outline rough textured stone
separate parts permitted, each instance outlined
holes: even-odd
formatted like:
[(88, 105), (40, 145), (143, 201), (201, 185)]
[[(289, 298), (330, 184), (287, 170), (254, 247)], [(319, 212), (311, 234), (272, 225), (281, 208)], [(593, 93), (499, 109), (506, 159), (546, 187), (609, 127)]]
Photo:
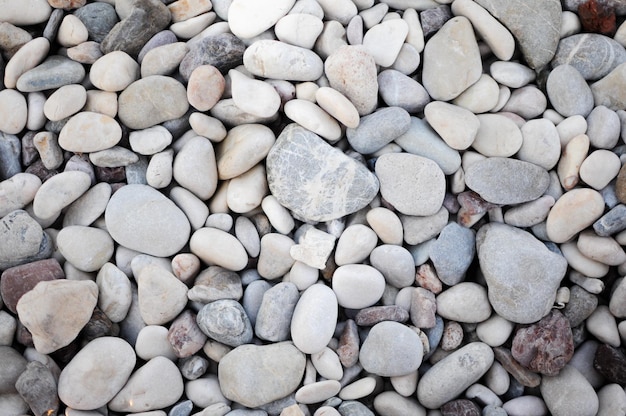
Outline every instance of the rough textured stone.
[(357, 211), (367, 205), (374, 198), (378, 191), (378, 180), (366, 167), (329, 145), (317, 135), (293, 123), (285, 128), (270, 151), (267, 158), (267, 177), (270, 190), (282, 205), (291, 210), (299, 217), (311, 221), (326, 221), (344, 216)]
[(26, 369), (27, 363), (26, 359), (15, 350), (9, 346), (0, 346), (0, 394), (14, 393), (16, 392), (15, 383), (24, 370)]
[(245, 345), (236, 348), (224, 356), (219, 362), (218, 375), (221, 390), (226, 398), (242, 404), (247, 407), (253, 408), (264, 405), (293, 393), (298, 387), (303, 376), (306, 362), (305, 355), (301, 352), (289, 341), (265, 346)]
[(466, 399), (459, 399), (448, 402), (441, 407), (441, 412), (442, 416), (481, 416), (480, 408), (473, 401)]
[(347, 129), (346, 136), (348, 141), (353, 148), (360, 153), (367, 154), (373, 153), (403, 134), (409, 129), (411, 121), (409, 113), (405, 110), (399, 107), (386, 107), (361, 118), (359, 125), (353, 129)]
[(246, 48), (242, 41), (230, 33), (225, 33), (206, 37), (195, 43), (190, 46), (190, 50), (180, 63), (180, 72), (185, 80), (188, 81), (193, 71), (198, 67), (204, 65), (210, 65), (216, 68), (225, 75), (231, 69), (243, 63), (243, 56)]
[(402, 307), (395, 305), (391, 305), (387, 306), (377, 306), (361, 309), (357, 314), (355, 318), (356, 324), (360, 326), (373, 326), (383, 321), (406, 322), (409, 318), (409, 313)]
[(299, 294), (296, 285), (290, 282), (281, 282), (276, 285), (264, 293), (262, 302), (256, 317), (255, 332), (258, 337), (262, 339), (274, 342), (284, 341), (289, 340), (291, 320), (296, 305), (299, 298)]
[(251, 324), (244, 309), (237, 301), (227, 299), (223, 299), (206, 304), (200, 311), (197, 316), (197, 323), (203, 333), (221, 343), (235, 347), (251, 342), (253, 332)]
[(593, 363), (594, 368), (611, 382), (622, 384), (626, 383), (626, 356), (622, 350), (606, 344), (600, 344), (596, 351)]
[(29, 405), (30, 409), (36, 415), (54, 414), (59, 409), (59, 399), (57, 395), (57, 383), (53, 374), (49, 368), (38, 361), (31, 361), (15, 383), (15, 387), (22, 397)]
[(564, 309), (562, 310), (563, 314), (569, 321), (572, 328), (579, 326), (582, 323), (591, 315), (598, 305), (598, 297), (595, 295), (590, 293), (578, 285), (573, 285), (570, 289), (570, 298)]
[(513, 339), (511, 351), (517, 361), (532, 371), (551, 376), (557, 375), (562, 368), (571, 360), (574, 352), (573, 337), (569, 322), (559, 311), (554, 310), (538, 322), (529, 326), (518, 329)]
[(190, 357), (201, 349), (205, 344), (207, 337), (199, 328), (196, 321), (196, 314), (189, 310), (185, 310), (172, 322), (168, 330), (167, 339), (172, 347), (177, 357), (181, 358)]
[(21, 210), (15, 210), (0, 219), (0, 270), (4, 270), (16, 266), (49, 257), (52, 252), (52, 248), (49, 239), (48, 234), (43, 231), (41, 226), (25, 211)]

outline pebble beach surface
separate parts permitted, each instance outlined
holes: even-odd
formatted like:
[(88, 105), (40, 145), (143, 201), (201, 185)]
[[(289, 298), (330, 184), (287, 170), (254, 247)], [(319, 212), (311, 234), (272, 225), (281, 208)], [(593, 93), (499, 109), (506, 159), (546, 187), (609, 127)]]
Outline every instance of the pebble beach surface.
[(626, 5), (611, 0), (0, 0), (0, 415), (5, 416), (268, 416), (529, 416), (625, 416), (626, 399), (626, 166)]

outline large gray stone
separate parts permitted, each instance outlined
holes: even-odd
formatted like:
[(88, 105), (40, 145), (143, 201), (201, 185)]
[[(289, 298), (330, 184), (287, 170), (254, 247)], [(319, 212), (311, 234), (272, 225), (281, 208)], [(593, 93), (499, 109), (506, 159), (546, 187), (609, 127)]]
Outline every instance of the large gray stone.
[(554, 57), (551, 63), (552, 67), (565, 64), (571, 65), (578, 70), (585, 80), (597, 80), (605, 76), (619, 65), (626, 62), (626, 49), (616, 41), (606, 36), (593, 33), (580, 33), (565, 38), (560, 41)]
[(279, 343), (261, 346), (253, 345), (243, 345), (236, 348), (227, 354), (220, 360), (218, 370), (218, 378), (223, 395), (227, 398), (250, 408), (261, 406), (289, 395), (297, 389), (303, 376), (306, 362), (305, 355), (301, 352), (290, 342)]
[(283, 130), (267, 157), (267, 177), (270, 190), (280, 203), (301, 218), (308, 221), (327, 221), (341, 217), (357, 211), (369, 204), (376, 195), (379, 188), (378, 180), (365, 166), (331, 146), (315, 134), (295, 124), (291, 124)]
[(11, 267), (23, 264), (49, 257), (53, 249), (47, 234), (43, 231), (41, 226), (25, 211), (21, 210), (15, 210), (0, 219), (0, 271), (4, 270)]
[(36, 67), (26, 72), (17, 79), (17, 89), (22, 92), (31, 92), (55, 89), (65, 85), (80, 83), (85, 76), (85, 69), (81, 64), (59, 55), (53, 55), (48, 58), (42, 63)]
[(540, 69), (551, 61), (556, 51), (560, 37), (561, 19), (562, 8), (560, 0), (475, 0), (478, 4), (482, 6), (509, 29), (518, 42), (522, 53), (529, 66), (534, 69)]
[(405, 325), (398, 322), (384, 321), (373, 326), (360, 349), (359, 360), (365, 371), (382, 376), (400, 376), (408, 374), (418, 369), (422, 361), (423, 351), (422, 343), (417, 333)]
[(491, 223), (481, 227), (476, 236), (476, 244), (480, 266), (487, 283), (490, 303), (496, 312), (505, 319), (521, 324), (536, 322), (548, 313), (553, 305), (558, 287), (567, 269), (567, 262), (564, 257), (551, 251), (547, 247), (528, 232), (507, 225), (496, 223)]

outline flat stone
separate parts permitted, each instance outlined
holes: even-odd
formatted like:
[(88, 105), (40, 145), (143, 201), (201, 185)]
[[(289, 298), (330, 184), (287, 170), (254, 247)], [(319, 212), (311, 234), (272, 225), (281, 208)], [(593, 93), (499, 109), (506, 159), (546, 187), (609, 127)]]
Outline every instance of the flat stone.
[(156, 265), (146, 265), (136, 276), (138, 291), (138, 304), (140, 313), (144, 322), (149, 325), (162, 325), (174, 319), (183, 310), (187, 303), (187, 286), (179, 280), (170, 272)]
[(403, 214), (424, 216), (433, 215), (441, 208), (445, 191), (445, 181), (444, 174), (436, 163), (429, 159), (419, 156), (405, 153), (395, 154), (390, 153), (382, 156), (377, 159), (375, 171), (378, 177), (383, 198)]
[(27, 71), (17, 79), (16, 88), (22, 92), (34, 92), (55, 89), (65, 85), (81, 83), (85, 76), (85, 68), (79, 63), (59, 55), (52, 55), (39, 65)]
[(497, 204), (516, 204), (536, 199), (544, 193), (549, 184), (549, 176), (546, 170), (534, 164), (509, 158), (493, 157), (473, 163), (466, 171), (465, 180), (468, 187), (479, 194), (486, 201)]
[(120, 338), (110, 337), (101, 337), (93, 340), (83, 347), (72, 359), (63, 370), (59, 376), (58, 393), (61, 400), (64, 404), (78, 410), (94, 410), (107, 404), (122, 388), (127, 381), (136, 363), (136, 358), (134, 350), (127, 342)]
[(352, 309), (359, 309), (371, 306), (378, 302), (382, 296), (385, 288), (385, 280), (383, 275), (372, 266), (361, 264), (349, 264), (337, 268), (333, 274), (332, 281), (332, 287), (340, 306)]
[(233, 34), (240, 38), (253, 38), (276, 24), (280, 18), (287, 14), (294, 4), (296, 0), (282, 0), (277, 2), (268, 0), (262, 1), (240, 0), (234, 0), (231, 5), (228, 14), (228, 20), (229, 26)]
[(540, 69), (550, 62), (553, 58), (560, 40), (561, 16), (561, 3), (557, 0), (544, 1), (536, 0), (529, 2), (515, 0), (510, 2), (499, 2), (491, 0), (478, 0), (477, 3), (483, 7), (492, 15), (508, 28), (518, 42), (522, 53), (531, 69)]
[(335, 89), (347, 97), (355, 107), (361, 116), (371, 113), (376, 109), (378, 100), (378, 85), (376, 64), (372, 56), (367, 53), (363, 46), (359, 45), (340, 47), (328, 57), (324, 63), (324, 72), (329, 81), (331, 87)]
[(422, 342), (416, 332), (401, 323), (389, 321), (385, 321), (377, 324), (372, 327), (364, 341), (359, 354), (359, 360), (364, 370), (370, 373), (386, 377), (406, 375), (418, 369), (422, 361), (423, 349)]
[(446, 22), (440, 30), (427, 41), (424, 51), (423, 62), (422, 84), (434, 100), (447, 101), (457, 97), (480, 78), (482, 71), (482, 65), (478, 45), (470, 21), (462, 16), (458, 16)]
[(58, 233), (56, 240), (57, 246), (59, 251), (67, 261), (80, 270), (87, 272), (93, 272), (98, 270), (112, 257), (114, 250), (114, 245), (112, 239), (106, 231), (96, 228), (76, 225), (65, 227)]
[[(254, 43), (246, 49), (243, 55), (243, 63), (246, 69), (254, 75), (266, 78), (282, 79), (292, 81), (314, 81), (322, 75), (324, 66), (323, 62), (319, 56), (310, 50), (278, 41), (270, 40), (261, 40)], [(286, 67), (280, 64), (282, 59), (287, 59), (291, 64)]]
[(92, 281), (77, 281), (60, 279), (40, 282), (35, 288), (23, 295), (18, 302), (16, 309), (20, 320), (32, 335), (34, 344), (37, 351), (43, 354), (48, 354), (68, 345), (75, 339), (89, 320), (97, 303), (98, 293), (98, 286)]
[[(341, 384), (336, 380), (323, 380), (304, 385), (296, 391), (295, 398), (298, 402), (298, 403), (307, 404), (319, 403), (332, 397), (337, 395), (341, 389)], [(293, 405), (295, 410), (299, 405)], [(288, 414), (284, 410), (280, 413)], [(298, 412), (302, 411), (298, 408)]]
[(291, 322), (291, 337), (296, 347), (305, 354), (314, 354), (323, 350), (327, 345), (334, 334), (337, 321), (338, 309), (337, 298), (333, 290), (322, 284), (314, 284), (307, 289), (302, 293), (294, 310)]
[(418, 401), (424, 406), (430, 409), (436, 409), (457, 396), (483, 376), (491, 366), (494, 360), (493, 350), (486, 344), (479, 342), (472, 342), (459, 349), (438, 362), (421, 377), (417, 389)]
[(426, 90), (418, 81), (394, 69), (387, 69), (380, 72), (377, 78), (380, 96), (385, 103), (390, 107), (394, 106), (403, 108), (410, 113), (417, 113), (421, 112), (431, 99)]
[(585, 80), (597, 80), (602, 78), (612, 71), (619, 65), (626, 62), (626, 52), (622, 46), (617, 42), (609, 37), (594, 33), (580, 33), (562, 39), (560, 42), (552, 63), (553, 68), (559, 65), (567, 64), (575, 67)]
[(530, 323), (538, 321), (550, 311), (556, 297), (556, 291), (567, 268), (567, 261), (561, 256), (552, 252), (542, 243), (530, 234), (522, 230), (505, 225), (492, 223), (482, 226), (476, 236), (477, 251), (481, 269), (487, 282), (490, 303), (496, 312), (504, 318), (517, 323)]
[(324, 26), (322, 20), (316, 16), (306, 13), (294, 13), (293, 9), (289, 14), (279, 19), (274, 28), (278, 40), (297, 46), (309, 49), (313, 48), (318, 37), (322, 33)]
[(125, 247), (151, 255), (165, 257), (177, 253), (189, 241), (190, 226), (186, 216), (176, 205), (160, 193), (149, 186), (136, 184), (123, 186), (114, 193), (105, 211), (105, 219), (108, 231), (114, 240)]
[(315, 93), (315, 98), (318, 105), (330, 115), (349, 128), (357, 128), (360, 122), (359, 114), (355, 106), (340, 92), (330, 87), (320, 87)]
[(298, 289), (293, 283), (287, 282), (281, 282), (264, 293), (263, 300), (256, 316), (255, 333), (259, 338), (269, 341), (275, 342), (279, 342), (288, 340), (290, 335), (290, 327), (293, 313), (299, 297)]
[(160, 75), (153, 75), (131, 83), (119, 96), (118, 103), (118, 115), (121, 121), (129, 128), (138, 130), (147, 128), (163, 122), (178, 119), (186, 113), (189, 107), (186, 90), (182, 84), (174, 79)]
[(626, 94), (623, 93), (622, 86), (626, 85), (626, 62), (619, 65), (607, 75), (598, 81), (591, 85), (592, 92), (596, 106), (601, 105), (615, 111), (623, 109), (626, 102)]
[(599, 406), (598, 396), (587, 380), (578, 370), (571, 366), (565, 366), (557, 376), (544, 376), (540, 386), (540, 390), (546, 405), (551, 413), (556, 416), (567, 415), (573, 412), (578, 412), (586, 414), (595, 414)]
[(80, 171), (66, 171), (56, 175), (44, 182), (37, 192), (33, 201), (33, 210), (36, 216), (42, 219), (49, 219), (58, 215), (62, 209), (71, 204), (88, 190), (91, 184), (91, 179), (88, 174)]
[(0, 110), (3, 115), (0, 119), (0, 131), (9, 134), (17, 134), (21, 132), (26, 125), (28, 114), (26, 100), (22, 94), (15, 90), (5, 89), (0, 92)]
[(466, 228), (454, 223), (449, 223), (441, 232), (439, 236), (430, 249), (430, 257), (437, 272), (439, 279), (444, 283), (451, 286), (456, 284), (463, 280), (465, 273), (471, 264), (475, 254), (475, 236), (471, 229)]
[[(270, 190), (282, 205), (296, 213), (299, 217), (314, 221), (325, 221), (343, 216), (359, 210), (370, 202), (378, 191), (378, 182), (375, 176), (363, 165), (332, 147), (315, 134), (293, 124), (285, 127), (267, 156), (267, 179)], [(322, 194), (312, 189), (327, 189), (329, 194)]]
[(132, 57), (136, 57), (146, 42), (154, 35), (167, 27), (171, 19), (171, 15), (167, 7), (161, 2), (157, 0), (141, 0), (133, 2), (129, 14), (111, 29), (101, 43), (102, 51), (106, 54), (110, 52), (118, 50), (123, 51)]
[(216, 68), (223, 74), (243, 63), (244, 51), (247, 51), (243, 41), (229, 33), (216, 34), (218, 35), (208, 36), (203, 38), (197, 42), (189, 45), (189, 51), (185, 57), (181, 62), (179, 70), (184, 79), (188, 81), (192, 73), (197, 67), (205, 65), (210, 65)]
[(546, 221), (546, 228), (549, 239), (556, 243), (563, 243), (569, 240), (578, 233), (594, 223), (604, 213), (604, 202), (601, 195), (597, 191), (586, 188), (578, 188), (567, 192), (560, 198), (556, 202), (549, 214)]
[(89, 74), (90, 80), (94, 86), (101, 90), (113, 92), (122, 91), (132, 83), (138, 79), (140, 75), (139, 66), (135, 60), (126, 53), (122, 51), (113, 51), (103, 56), (93, 63)]
[(454, 104), (464, 108), (476, 114), (487, 112), (497, 107), (500, 96), (500, 88), (497, 82), (490, 76), (486, 74), (482, 74), (478, 81), (468, 88), (451, 102)]
[(587, 116), (594, 106), (594, 100), (590, 88), (581, 73), (575, 67), (567, 64), (557, 66), (551, 71), (546, 84), (547, 93), (551, 103), (555, 110), (565, 117), (569, 117), (575, 115)]
[(386, 107), (361, 118), (359, 125), (353, 129), (347, 129), (346, 134), (349, 144), (358, 152), (364, 154), (369, 154), (373, 153), (403, 134), (409, 129), (411, 120), (408, 112), (400, 107)]
[(252, 340), (253, 330), (250, 322), (242, 306), (236, 301), (228, 299), (222, 299), (206, 304), (200, 311), (197, 316), (197, 322), (202, 332), (211, 338), (219, 342), (230, 346), (235, 347), (248, 343)]
[(290, 342), (283, 342), (264, 346), (244, 345), (236, 348), (227, 354), (220, 360), (218, 368), (218, 376), (221, 390), (225, 397), (250, 408), (261, 406), (289, 395), (297, 389), (303, 376), (306, 362), (305, 355), (301, 352)]
[[(63, 149), (68, 151), (85, 153), (103, 150), (110, 148), (117, 144), (122, 139), (122, 131), (120, 125), (113, 118), (103, 114), (93, 112), (85, 111), (72, 116), (63, 127), (59, 135), (59, 146)], [(86, 140), (82, 132), (86, 130), (93, 131), (88, 140)]]

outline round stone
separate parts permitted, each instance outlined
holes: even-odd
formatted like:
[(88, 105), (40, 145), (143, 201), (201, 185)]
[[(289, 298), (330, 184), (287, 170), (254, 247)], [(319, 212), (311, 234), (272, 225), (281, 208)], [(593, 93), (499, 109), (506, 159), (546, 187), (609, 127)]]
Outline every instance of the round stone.
[(11, 89), (5, 89), (0, 92), (0, 132), (11, 134), (17, 134), (21, 132), (26, 125), (28, 114), (26, 98), (18, 91)]
[(443, 318), (459, 322), (476, 323), (486, 320), (491, 314), (491, 306), (484, 287), (472, 282), (461, 282), (440, 293), (437, 297), (437, 313)]
[[(208, 111), (217, 103), (222, 96), (225, 86), (225, 81), (224, 76), (220, 73), (218, 69), (210, 65), (201, 65), (194, 69), (189, 78), (187, 86), (187, 97), (190, 104), (199, 111)], [(209, 135), (205, 137), (211, 138)]]
[(52, 121), (58, 121), (73, 115), (83, 108), (87, 99), (87, 92), (83, 86), (75, 84), (72, 84), (61, 87), (49, 96), (44, 105), (43, 110), (46, 117)]
[(232, 33), (241, 38), (252, 38), (260, 34), (275, 25), (280, 18), (287, 14), (294, 4), (296, 0), (282, 0), (278, 1), (266, 0), (259, 1), (255, 0), (234, 0), (228, 10), (228, 22)]
[(239, 126), (233, 127), (229, 132), (218, 148), (216, 156), (217, 160), (217, 168), (220, 180), (231, 179), (244, 173), (263, 160), (270, 150), (276, 139), (273, 132), (266, 126), (259, 124), (247, 124)]
[(79, 171), (66, 171), (58, 174), (45, 181), (38, 190), (33, 201), (33, 211), (36, 216), (42, 219), (49, 219), (58, 215), (62, 209), (68, 206), (86, 192), (89, 188), (91, 184), (91, 178), (87, 173)]
[(387, 283), (397, 288), (401, 288), (409, 286), (415, 281), (415, 264), (411, 253), (406, 249), (399, 245), (384, 244), (375, 248), (370, 255), (370, 261), (373, 267), (382, 273)]
[(237, 271), (242, 270), (248, 265), (248, 256), (242, 244), (232, 235), (222, 230), (216, 228), (206, 227), (194, 232), (189, 243), (191, 251), (206, 263), (218, 265), (227, 269)]
[[(59, 146), (63, 149), (71, 152), (82, 153), (94, 152), (111, 148), (117, 144), (122, 138), (122, 129), (116, 120), (111, 117), (104, 114), (89, 111), (85, 111), (72, 116), (62, 128), (58, 138)], [(84, 131), (89, 131), (90, 133), (86, 141)]]
[(337, 298), (334, 291), (328, 287), (322, 284), (314, 284), (308, 288), (302, 293), (294, 310), (291, 322), (291, 337), (296, 347), (305, 354), (313, 354), (318, 353), (324, 349), (330, 341), (334, 334), (337, 321), (338, 311)]
[(95, 228), (76, 225), (62, 228), (59, 232), (56, 240), (59, 251), (65, 259), (78, 269), (87, 272), (91, 272), (99, 270), (112, 256), (114, 249), (113, 241), (107, 232), (103, 230)]
[(377, 270), (374, 267), (362, 264), (349, 264), (337, 268), (333, 274), (332, 282), (332, 286), (340, 306), (352, 309), (361, 309), (373, 305), (382, 297), (385, 287), (385, 277)]
[(101, 90), (106, 91), (115, 92), (123, 90), (139, 78), (140, 74), (139, 64), (125, 52), (121, 51), (114, 51), (104, 55), (95, 62), (91, 67), (89, 74), (90, 80), (92, 84)]
[(366, 225), (360, 224), (354, 224), (345, 229), (338, 240), (335, 252), (335, 263), (339, 266), (349, 264), (353, 264), (361, 262), (368, 257), (377, 244), (378, 237), (374, 231)]
[(203, 200), (207, 200), (216, 192), (218, 175), (214, 149), (210, 140), (200, 136), (195, 136), (186, 142), (176, 155), (173, 165), (173, 177), (179, 185), (192, 192), (199, 198)]
[(374, 325), (369, 332), (360, 349), (359, 360), (364, 370), (370, 373), (386, 377), (406, 375), (418, 369), (422, 361), (423, 345), (417, 333), (405, 325), (397, 322), (386, 321)]
[(263, 118), (275, 116), (281, 104), (281, 99), (277, 91), (269, 83), (251, 78), (236, 70), (232, 69), (228, 72), (231, 83), (231, 94), (235, 105), (245, 112)]
[(551, 241), (558, 243), (564, 243), (595, 222), (604, 213), (604, 200), (599, 192), (586, 188), (578, 188), (567, 192), (560, 198), (558, 199), (548, 215), (546, 222), (546, 226), (547, 234)]
[(565, 64), (555, 67), (549, 74), (546, 85), (547, 93), (551, 103), (555, 110), (565, 117), (569, 117), (575, 115), (581, 115), (586, 117), (593, 108), (594, 104), (593, 96), (588, 84), (579, 71), (575, 67)]
[(170, 200), (156, 190), (146, 185), (132, 184), (121, 187), (114, 193), (105, 211), (105, 220), (107, 228), (111, 236), (117, 243), (130, 249), (138, 251), (155, 256), (166, 257), (174, 254), (181, 250), (188, 242), (191, 227), (184, 213)]

